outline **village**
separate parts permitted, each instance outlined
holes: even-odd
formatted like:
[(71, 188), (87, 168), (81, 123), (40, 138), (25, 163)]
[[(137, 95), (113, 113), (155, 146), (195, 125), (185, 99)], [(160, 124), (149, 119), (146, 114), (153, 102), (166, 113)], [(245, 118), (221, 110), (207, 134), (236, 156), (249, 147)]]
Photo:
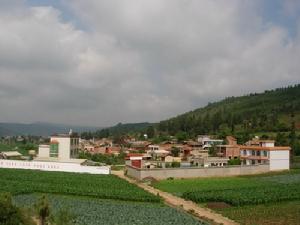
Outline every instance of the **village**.
[[(164, 179), (172, 177), (184, 178), (201, 176), (201, 173), (192, 173), (187, 169), (216, 168), (222, 169), (210, 175), (213, 176), (222, 176), (227, 168), (247, 168), (249, 173), (257, 173), (279, 170), (288, 170), (290, 167), (290, 152), (291, 148), (288, 146), (275, 146), (275, 140), (263, 140), (256, 136), (242, 145), (237, 144), (237, 140), (232, 136), (227, 136), (225, 140), (220, 139), (216, 139), (212, 136), (206, 135), (199, 135), (196, 140), (190, 140), (179, 143), (175, 139), (171, 141), (166, 141), (158, 144), (154, 144), (146, 140), (125, 139), (122, 146), (113, 144), (112, 140), (108, 139), (81, 141), (81, 150), (90, 154), (120, 155), (122, 153), (125, 157), (126, 168), (130, 171), (133, 169), (137, 171), (148, 171), (146, 178), (151, 177), (159, 179)], [(136, 176), (136, 173), (130, 173), (129, 175), (142, 180), (144, 177)], [(162, 171), (165, 176), (155, 175), (157, 171)], [(178, 174), (174, 173), (175, 169), (183, 172)], [(249, 172), (249, 168), (254, 168), (253, 171)], [(231, 171), (232, 175), (240, 175), (235, 173)], [(154, 173), (148, 172), (155, 171)]]
[[(290, 167), (290, 152), (291, 148), (287, 146), (275, 146), (275, 140), (263, 140), (256, 136), (242, 145), (238, 144), (236, 139), (232, 136), (227, 136), (225, 140), (221, 139), (217, 139), (212, 136), (206, 135), (200, 135), (194, 140), (190, 140), (179, 142), (174, 138), (170, 141), (166, 141), (158, 144), (154, 144), (149, 140), (137, 140), (134, 138), (124, 138), (121, 144), (115, 144), (111, 138), (84, 140), (71, 130), (69, 134), (56, 134), (51, 136), (49, 143), (39, 145), (38, 151), (32, 150), (28, 151), (31, 158), (24, 156), (17, 151), (1, 151), (0, 158), (17, 160), (20, 159), (27, 160), (31, 159), (35, 162), (67, 163), (69, 164), (91, 166), (110, 166), (103, 163), (98, 163), (85, 159), (85, 155), (93, 156), (98, 155), (118, 157), (123, 157), (123, 163), (118, 166), (124, 166), (128, 169), (155, 171), (161, 170), (165, 174), (162, 178), (177, 177), (182, 178), (199, 175), (192, 173), (189, 175), (188, 169), (205, 168), (218, 168), (222, 169), (212, 175), (217, 176), (221, 176), (227, 168), (251, 168), (251, 165), (258, 172), (266, 172), (276, 170), (288, 170)], [(169, 169), (176, 169), (185, 172), (180, 175), (173, 174), (175, 170), (166, 170)], [(161, 178), (151, 174), (147, 173), (147, 177)], [(264, 166), (267, 165), (267, 171), (261, 170), (260, 166)], [(234, 173), (231, 175), (239, 175)], [(135, 178), (141, 179), (139, 176)]]

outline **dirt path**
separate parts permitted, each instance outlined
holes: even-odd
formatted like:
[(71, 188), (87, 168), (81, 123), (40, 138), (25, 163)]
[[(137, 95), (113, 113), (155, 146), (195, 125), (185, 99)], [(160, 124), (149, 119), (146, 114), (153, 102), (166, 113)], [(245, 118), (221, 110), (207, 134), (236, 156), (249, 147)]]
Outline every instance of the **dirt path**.
[(191, 201), (187, 201), (181, 198), (154, 188), (145, 184), (139, 182), (126, 176), (125, 176), (123, 171), (112, 171), (112, 174), (116, 175), (121, 178), (126, 180), (131, 183), (135, 184), (141, 188), (155, 195), (159, 194), (164, 200), (166, 204), (167, 204), (173, 207), (180, 207), (184, 210), (189, 213), (193, 212), (193, 214), (201, 219), (207, 219), (215, 222), (216, 223), (226, 225), (237, 225), (239, 224), (207, 208), (204, 208)]

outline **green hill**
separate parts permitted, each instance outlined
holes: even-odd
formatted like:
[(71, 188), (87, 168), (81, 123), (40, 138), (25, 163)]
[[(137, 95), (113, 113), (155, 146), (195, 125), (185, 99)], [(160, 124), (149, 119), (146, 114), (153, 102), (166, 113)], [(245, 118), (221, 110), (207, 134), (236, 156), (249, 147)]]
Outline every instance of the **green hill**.
[(81, 137), (86, 139), (90, 139), (94, 137), (99, 138), (106, 138), (110, 136), (120, 136), (130, 134), (143, 133), (149, 126), (153, 125), (153, 124), (145, 122), (141, 123), (125, 123), (127, 124), (118, 123), (117, 125), (99, 130), (95, 132), (85, 132), (81, 133)]
[(147, 133), (149, 138), (155, 143), (171, 139), (170, 136), (176, 136), (179, 141), (194, 138), (198, 135), (203, 134), (215, 135), (223, 139), (228, 135), (233, 135), (237, 138), (239, 143), (244, 143), (255, 135), (258, 135), (263, 138), (271, 138), (276, 140), (276, 145), (287, 145), (291, 146), (296, 155), (300, 155), (300, 84), (292, 86), (268, 90), (262, 93), (254, 93), (239, 97), (228, 97), (221, 101), (213, 103), (209, 103), (207, 106), (195, 110), (158, 123), (119, 124), (115, 126), (98, 131), (94, 133), (89, 132), (81, 134), (83, 138), (101, 137), (119, 137), (125, 135), (129, 135), (142, 138), (144, 133)]
[(161, 122), (158, 124), (157, 129), (160, 132), (164, 132), (173, 135), (177, 134), (179, 132), (185, 132), (192, 136), (199, 134), (219, 134), (221, 133), (230, 134), (238, 132), (248, 132), (252, 133), (261, 132), (285, 132), (290, 131), (292, 126), (299, 130), (300, 126), (300, 84), (297, 85), (265, 91), (264, 93), (255, 93), (239, 97), (228, 97), (221, 101), (213, 103), (209, 103), (206, 107), (200, 108), (195, 110)]

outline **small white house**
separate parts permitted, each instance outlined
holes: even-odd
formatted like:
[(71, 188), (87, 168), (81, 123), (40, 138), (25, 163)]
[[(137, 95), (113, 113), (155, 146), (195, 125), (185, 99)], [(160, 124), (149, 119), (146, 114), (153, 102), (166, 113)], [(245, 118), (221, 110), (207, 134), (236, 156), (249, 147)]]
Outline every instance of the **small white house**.
[(262, 146), (240, 146), (240, 157), (242, 161), (242, 164), (247, 165), (266, 164), (267, 162), (270, 166), (270, 170), (286, 170), (290, 169), (290, 152), (291, 148), (289, 147), (274, 146), (270, 147), (266, 147), (266, 146), (270, 146), (270, 144)]
[(39, 145), (39, 149), (38, 158), (54, 158), (58, 159), (62, 161), (65, 160), (67, 161), (78, 157), (79, 148), (79, 137), (75, 134), (73, 134), (71, 130), (69, 134), (60, 134), (52, 135), (50, 141), (50, 145)]

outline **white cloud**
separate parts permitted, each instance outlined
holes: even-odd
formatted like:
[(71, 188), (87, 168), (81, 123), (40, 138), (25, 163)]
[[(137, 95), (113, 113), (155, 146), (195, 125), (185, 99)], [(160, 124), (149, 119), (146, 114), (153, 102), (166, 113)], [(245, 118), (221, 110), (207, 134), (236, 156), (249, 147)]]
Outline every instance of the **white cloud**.
[(261, 15), (259, 1), (165, 0), (146, 0), (132, 1), (118, 0), (105, 1), (91, 0), (83, 1), (64, 1), (64, 5), (87, 27), (84, 31), (62, 18), (63, 11), (50, 7), (29, 7), (23, 3), (6, 6), (11, 10), (0, 11), (0, 93), (1, 115), (3, 121), (44, 121), (96, 125), (110, 125), (118, 122), (157, 121), (204, 105), (208, 102), (228, 96), (247, 93), (299, 82), (299, 64), (296, 60), (300, 57), (299, 37), (290, 38), (285, 28), (264, 22)]

